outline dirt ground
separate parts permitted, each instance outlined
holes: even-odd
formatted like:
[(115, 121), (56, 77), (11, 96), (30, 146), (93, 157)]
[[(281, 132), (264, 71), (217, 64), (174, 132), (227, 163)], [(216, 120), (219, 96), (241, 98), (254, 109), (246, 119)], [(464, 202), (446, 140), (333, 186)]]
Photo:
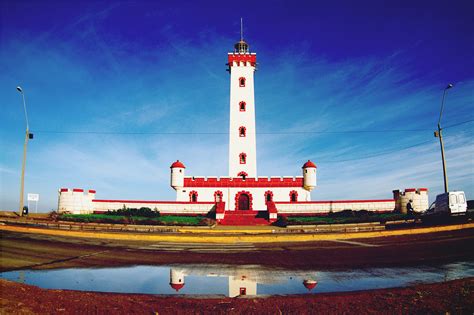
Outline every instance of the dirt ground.
[(229, 298), (225, 297), (203, 298), (166, 297), (153, 295), (105, 293), (59, 290), (48, 290), (4, 280), (0, 280), (1, 298), (1, 311), (5, 314), (104, 314), (108, 313), (119, 314), (219, 314), (283, 314), (342, 313), (361, 314), (379, 313), (390, 314), (472, 314), (474, 310), (474, 278), (435, 284), (425, 284), (402, 288), (326, 294), (319, 294), (300, 296), (278, 296), (255, 298), (250, 297), (242, 298)]

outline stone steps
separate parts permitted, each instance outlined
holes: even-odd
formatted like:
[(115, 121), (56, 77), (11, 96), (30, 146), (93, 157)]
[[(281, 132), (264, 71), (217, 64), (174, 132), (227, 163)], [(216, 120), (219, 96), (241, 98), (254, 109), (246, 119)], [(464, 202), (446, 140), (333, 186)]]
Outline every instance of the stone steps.
[(237, 210), (235, 211), (226, 211), (223, 220), (218, 224), (224, 225), (245, 226), (266, 225), (270, 224), (266, 217), (267, 215), (266, 211)]

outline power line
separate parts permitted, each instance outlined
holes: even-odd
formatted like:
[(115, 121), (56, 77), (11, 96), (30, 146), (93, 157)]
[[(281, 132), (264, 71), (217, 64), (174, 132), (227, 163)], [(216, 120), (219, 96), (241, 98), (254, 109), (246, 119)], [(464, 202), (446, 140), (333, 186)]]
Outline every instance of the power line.
[(367, 159), (379, 156), (390, 154), (392, 153), (410, 149), (416, 147), (424, 145), (429, 143), (433, 143), (433, 141), (429, 140), (412, 145), (400, 148), (398, 148), (386, 151), (379, 152), (374, 154), (355, 158), (336, 160), (325, 160), (319, 161), (319, 163), (329, 163), (344, 162), (358, 160)]
[[(225, 135), (229, 132), (132, 132), (110, 131), (73, 131), (51, 130), (38, 130), (34, 133), (53, 134), (94, 134), (117, 135)], [(256, 132), (256, 134), (265, 135), (281, 135), (304, 134), (336, 134), (359, 133), (384, 133), (407, 132), (422, 132), (431, 131), (431, 129), (413, 129), (411, 130), (357, 130), (335, 131), (298, 131), (276, 132)]]
[(446, 126), (443, 128), (441, 129), (445, 129), (458, 126), (461, 125), (472, 122), (474, 121), (474, 119), (470, 119), (472, 120), (469, 120), (461, 122), (454, 124), (453, 124)]
[[(229, 132), (138, 132), (116, 131), (82, 131), (60, 130), (35, 130), (35, 133), (52, 134), (93, 134), (116, 135), (227, 135)], [(426, 128), (424, 129), (392, 129), (370, 130), (359, 130), (317, 131), (292, 131), (270, 132), (258, 132), (255, 134), (266, 135), (282, 135), (305, 134), (340, 134), (363, 133), (386, 133), (409, 132), (421, 132), (432, 131), (432, 128)], [(468, 123), (473, 122), (473, 119), (446, 126), (442, 129), (446, 129)]]
[[(140, 135), (215, 135), (228, 134), (228, 132), (124, 132), (92, 131), (36, 131), (36, 133), (67, 134), (97, 134)], [(401, 132), (421, 132), (430, 131), (433, 129), (416, 129), (412, 130), (360, 130), (338, 131), (316, 131), (308, 132), (304, 131), (286, 132), (268, 132), (256, 133), (259, 134), (320, 134), (367, 133)], [(335, 163), (359, 160), (368, 159), (410, 149), (412, 148), (421, 146), (432, 142), (434, 141), (430, 140), (408, 146), (379, 152), (377, 153), (354, 158), (329, 160), (320, 160), (319, 163)], [(473, 119), (449, 125), (442, 129), (446, 129), (469, 123), (474, 121)]]
[[(350, 161), (367, 159), (379, 156), (390, 154), (395, 152), (407, 150), (416, 147), (423, 145), (434, 142), (431, 140), (429, 140), (405, 147), (393, 149), (391, 150), (379, 152), (374, 154), (355, 158), (336, 160), (319, 161), (319, 162), (328, 163), (332, 163), (345, 162)], [(453, 124), (449, 125), (442, 129), (446, 129), (469, 123), (474, 121), (474, 119)]]

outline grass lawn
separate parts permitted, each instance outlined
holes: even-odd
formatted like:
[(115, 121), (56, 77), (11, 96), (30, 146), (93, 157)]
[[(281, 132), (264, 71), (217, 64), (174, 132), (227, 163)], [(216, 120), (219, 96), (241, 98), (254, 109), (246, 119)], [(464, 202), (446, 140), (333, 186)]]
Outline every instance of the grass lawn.
[(78, 222), (112, 223), (123, 224), (132, 224), (155, 225), (195, 225), (193, 226), (202, 225), (208, 225), (202, 222), (206, 219), (202, 216), (181, 216), (165, 215), (157, 217), (128, 216), (101, 214), (61, 214), (59, 220)]
[(394, 213), (369, 213), (371, 214), (358, 216), (359, 215), (351, 216), (338, 216), (336, 214), (329, 216), (303, 216), (305, 217), (291, 216), (287, 217), (288, 225), (295, 225), (318, 224), (332, 224), (353, 223), (374, 222), (398, 220), (413, 219), (413, 215), (402, 214)]

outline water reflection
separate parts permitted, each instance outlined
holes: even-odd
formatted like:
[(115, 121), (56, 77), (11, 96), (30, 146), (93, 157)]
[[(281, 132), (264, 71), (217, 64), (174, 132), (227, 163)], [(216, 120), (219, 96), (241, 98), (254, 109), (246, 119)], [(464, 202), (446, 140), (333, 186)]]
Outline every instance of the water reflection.
[(245, 266), (241, 267), (221, 266), (215, 265), (213, 266), (190, 266), (187, 268), (170, 268), (170, 286), (177, 292), (184, 288), (186, 283), (184, 279), (188, 276), (194, 276), (210, 278), (214, 278), (218, 277), (227, 279), (228, 287), (227, 296), (232, 297), (248, 295), (257, 295), (257, 285), (267, 285), (274, 286), (283, 285), (294, 280), (302, 279), (299, 283), (309, 292), (315, 288), (317, 284), (316, 277), (316, 272), (306, 272), (275, 270), (269, 270), (259, 266)]
[(137, 266), (117, 268), (92, 268), (49, 270), (36, 271), (30, 270), (15, 271), (2, 273), (0, 277), (11, 280), (50, 289), (65, 289), (91, 291), (130, 293), (157, 294), (212, 295), (223, 295), (232, 297), (250, 295), (301, 294), (312, 294), (324, 292), (335, 292), (386, 288), (404, 286), (417, 283), (440, 282), (474, 276), (474, 262), (457, 262), (448, 264), (412, 267), (355, 269), (334, 271), (314, 270), (305, 271), (268, 268), (256, 265), (235, 266), (223, 265), (184, 265), (162, 266)]

